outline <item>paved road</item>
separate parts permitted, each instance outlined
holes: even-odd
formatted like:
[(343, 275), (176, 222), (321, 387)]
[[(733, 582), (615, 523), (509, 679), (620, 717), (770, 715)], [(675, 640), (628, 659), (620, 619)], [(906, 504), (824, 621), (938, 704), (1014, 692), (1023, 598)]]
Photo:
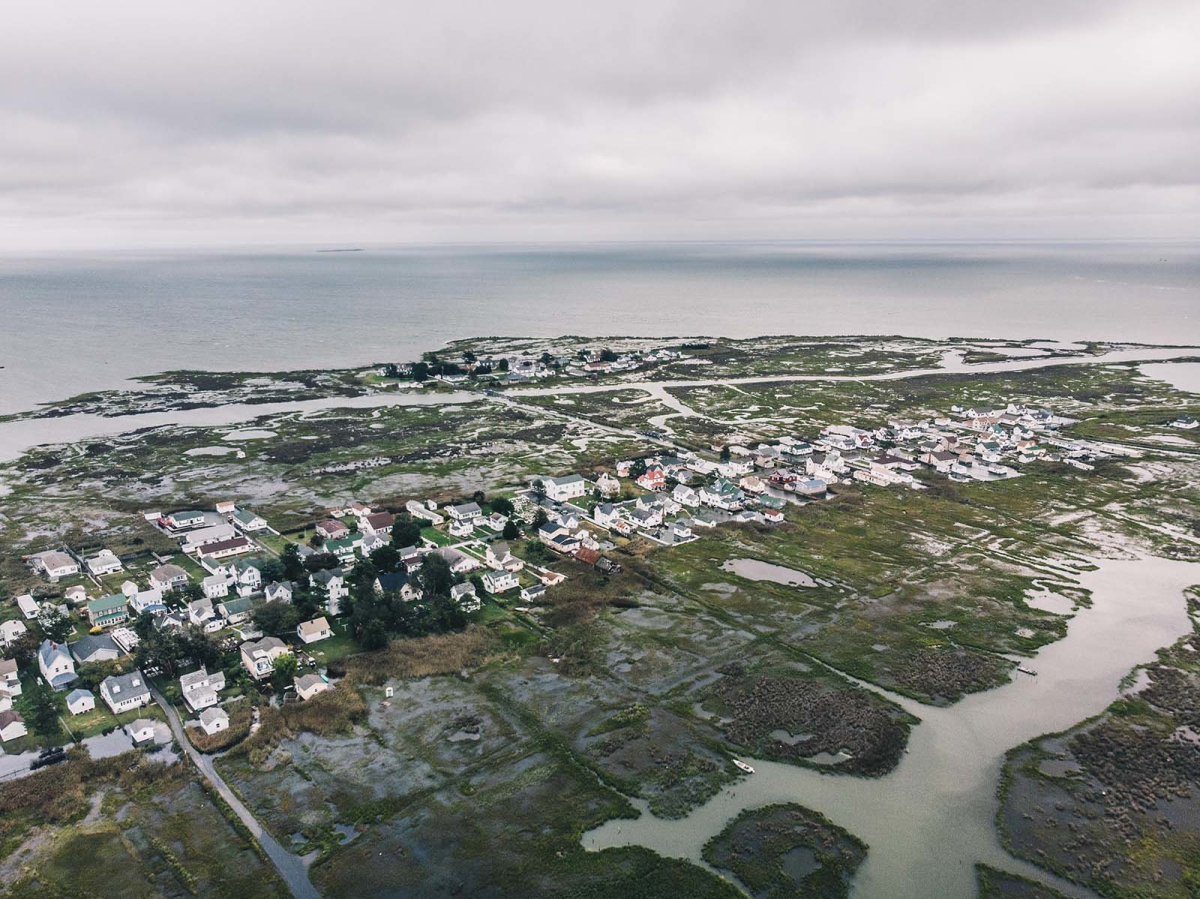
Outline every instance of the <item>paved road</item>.
[(164, 711), (177, 741), (195, 764), (197, 768), (230, 806), (261, 846), (276, 868), (296, 899), (321, 899), (308, 876), (307, 866), (300, 857), (287, 850), (268, 833), (228, 786), (216, 770), (211, 757), (196, 750), (187, 739), (178, 715), (174, 709), (158, 691), (154, 689), (153, 694), (155, 700)]

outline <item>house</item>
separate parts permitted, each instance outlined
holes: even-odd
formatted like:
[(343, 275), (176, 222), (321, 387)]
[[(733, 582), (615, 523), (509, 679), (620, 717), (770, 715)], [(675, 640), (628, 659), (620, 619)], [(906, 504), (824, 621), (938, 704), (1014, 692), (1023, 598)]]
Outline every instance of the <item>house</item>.
[(250, 532), (252, 533), (268, 529), (268, 523), (260, 516), (246, 510), (237, 510), (232, 515), (233, 522), (244, 532)]
[(17, 605), (24, 617), (28, 620), (36, 619), (40, 613), (40, 607), (30, 594), (23, 594), (16, 598)]
[(259, 567), (262, 563), (254, 560), (246, 560), (230, 566), (230, 572), (233, 580), (232, 584), (239, 596), (245, 597), (254, 594), (260, 590), (262, 583), (261, 571)]
[(228, 595), (230, 581), (228, 577), (218, 574), (214, 574), (203, 578), (201, 584), (206, 601), (211, 605), (212, 600), (220, 599)]
[(185, 569), (173, 564), (165, 564), (159, 566), (152, 571), (149, 577), (150, 587), (165, 591), (174, 589), (187, 583), (188, 577)]
[(635, 525), (642, 528), (650, 528), (662, 525), (664, 518), (664, 513), (661, 506), (653, 505), (647, 508), (637, 508), (632, 512), (630, 517)]
[(153, 740), (155, 736), (156, 724), (153, 719), (143, 718), (139, 718), (125, 726), (124, 730), (131, 738), (135, 744), (140, 744)]
[(482, 516), (482, 511), (479, 505), (473, 502), (462, 504), (446, 508), (447, 513), (452, 520), (459, 522), (473, 523)]
[(443, 548), (438, 551), (448, 564), (453, 573), (459, 574), (474, 570), (482, 567), (481, 563), (475, 558), (453, 548)]
[(221, 731), (229, 729), (229, 715), (223, 708), (209, 708), (203, 709), (199, 716), (200, 727), (206, 735), (211, 736)]
[(300, 623), (296, 630), (297, 636), (303, 643), (308, 644), (333, 637), (332, 631), (326, 618), (322, 616), (312, 620)]
[(502, 531), (509, 520), (508, 516), (498, 512), (494, 512), (483, 522), (487, 527), (498, 532)]
[(47, 639), (43, 641), (38, 651), (38, 662), (41, 673), (46, 682), (55, 690), (60, 690), (76, 679), (75, 665), (66, 646)]
[(579, 561), (585, 564), (595, 566), (601, 557), (598, 550), (586, 547), (581, 547), (575, 554), (575, 558)]
[(196, 712), (216, 705), (219, 700), (218, 692), (226, 687), (226, 680), (224, 672), (219, 671), (210, 674), (203, 665), (198, 670), (185, 674), (180, 677), (181, 690), (185, 703), (191, 711)]
[(221, 515), (230, 515), (236, 511), (237, 507), (235, 501), (228, 500), (217, 502), (214, 507), (215, 511)]
[(319, 694), (333, 689), (332, 685), (324, 676), (310, 673), (297, 678), (294, 683), (295, 690), (301, 699), (306, 701)]
[(672, 529), (673, 539), (677, 541), (691, 540), (694, 535), (692, 530), (690, 521), (686, 519), (680, 519), (675, 522)]
[(395, 519), (391, 512), (379, 512), (366, 515), (361, 519), (362, 523), (362, 529), (365, 534), (376, 534), (383, 535), (390, 534), (393, 528)]
[(504, 570), (486, 572), (482, 577), (484, 588), (489, 594), (496, 595), (518, 587), (519, 581), (514, 573)]
[(74, 689), (67, 695), (66, 700), (67, 707), (72, 715), (78, 715), (95, 709), (96, 704), (94, 695), (90, 690), (82, 689)]
[(828, 484), (825, 480), (817, 478), (813, 478), (797, 482), (794, 486), (794, 490), (799, 494), (812, 497), (824, 497), (828, 490)]
[(502, 569), (514, 572), (518, 572), (524, 568), (524, 562), (512, 554), (507, 543), (502, 541), (498, 541), (489, 545), (486, 552), (485, 560), (490, 567), (498, 570)]
[(611, 559), (607, 557), (601, 557), (595, 564), (595, 568), (602, 573), (608, 575), (616, 574), (622, 572), (622, 566)]
[(311, 581), (324, 587), (327, 593), (326, 613), (335, 616), (340, 613), (341, 601), (349, 595), (349, 590), (346, 586), (344, 573), (341, 568), (323, 569), (311, 575)]
[(100, 687), (101, 696), (114, 714), (119, 714), (148, 704), (151, 700), (151, 694), (140, 671), (135, 671), (128, 674), (109, 676), (102, 681)]
[(592, 519), (598, 525), (605, 528), (609, 528), (618, 519), (619, 515), (616, 507), (610, 503), (602, 503), (595, 506), (592, 511)]
[(671, 497), (674, 501), (682, 506), (691, 507), (696, 507), (700, 505), (700, 497), (697, 491), (690, 487), (683, 484), (678, 484), (672, 492)]
[(744, 493), (728, 480), (723, 478), (719, 478), (711, 484), (703, 486), (700, 490), (700, 497), (703, 503), (724, 511), (736, 511), (742, 508), (745, 498)]
[(327, 540), (324, 545), (324, 551), (337, 557), (340, 563), (344, 565), (353, 565), (356, 560), (355, 550), (362, 538), (348, 537)]
[(427, 521), (433, 525), (441, 525), (445, 520), (443, 516), (435, 512), (432, 507), (416, 500), (411, 500), (406, 503), (405, 508), (413, 517)]
[(578, 473), (562, 477), (542, 479), (546, 496), (557, 502), (566, 502), (575, 498), (581, 497), (586, 493), (587, 483)]
[(187, 604), (186, 609), (189, 620), (191, 624), (202, 627), (217, 618), (212, 599), (206, 598), (194, 601)]
[(612, 498), (620, 495), (621, 491), (621, 486), (619, 480), (606, 472), (600, 475), (596, 482), (602, 496), (608, 498)]
[(346, 537), (350, 532), (349, 527), (335, 519), (328, 519), (317, 524), (316, 529), (316, 533), (326, 540), (334, 540)]
[(541, 583), (522, 588), (520, 595), (522, 600), (528, 602), (532, 602), (540, 600), (545, 596), (546, 590), (545, 586)]
[(271, 676), (275, 659), (289, 653), (288, 647), (279, 638), (269, 636), (256, 641), (248, 641), (240, 645), (240, 652), (242, 665), (255, 680), (262, 680)]
[(651, 491), (659, 491), (665, 489), (666, 483), (666, 476), (664, 471), (660, 468), (655, 467), (653, 468), (648, 468), (641, 476), (636, 479), (636, 483), (644, 489)]
[(20, 713), (10, 710), (0, 712), (0, 742), (8, 742), (26, 736), (28, 732)]
[(103, 548), (100, 552), (86, 560), (86, 565), (90, 573), (95, 576), (102, 576), (112, 574), (122, 570), (123, 566), (119, 558), (110, 550)]
[(248, 598), (238, 598), (220, 603), (217, 607), (220, 617), (224, 619), (226, 625), (235, 625), (243, 623), (249, 619), (253, 610), (253, 601)]
[(110, 634), (101, 634), (99, 635), (86, 635), (67, 647), (78, 664), (87, 664), (115, 660), (121, 655), (121, 651)]
[(293, 597), (293, 588), (291, 582), (275, 582), (267, 586), (264, 592), (264, 595), (267, 602), (281, 601), (286, 602), (291, 602)]
[(385, 535), (377, 533), (368, 533), (362, 537), (360, 545), (361, 551), (364, 557), (368, 557), (377, 549), (389, 544), (390, 540)]
[(123, 623), (129, 619), (128, 601), (124, 594), (112, 594), (87, 602), (87, 616), (90, 624), (94, 627), (107, 627)]
[(464, 520), (452, 520), (449, 525), (448, 530), (451, 536), (466, 538), (471, 536), (474, 531), (474, 525), (472, 521)]
[(474, 585), (470, 581), (452, 586), (450, 594), (451, 599), (458, 604), (463, 611), (468, 613), (478, 611), (481, 607), (481, 601), (477, 595)]
[(35, 565), (44, 572), (50, 581), (55, 582), (62, 578), (77, 574), (81, 571), (79, 565), (69, 554), (59, 551), (48, 551), (35, 557)]
[(154, 613), (160, 611), (165, 611), (166, 607), (163, 601), (162, 589), (156, 588), (144, 591), (137, 591), (132, 594), (126, 594), (128, 604), (134, 616), (146, 613)]
[(247, 538), (243, 536), (208, 544), (201, 548), (201, 562), (210, 564), (216, 560), (250, 552), (255, 549), (255, 545)]
[(168, 515), (163, 521), (171, 529), (176, 530), (199, 527), (204, 524), (206, 520), (206, 516), (204, 512), (196, 510), (186, 510)]
[(237, 533), (234, 527), (227, 523), (220, 523), (188, 532), (181, 541), (183, 551), (190, 554), (200, 551), (205, 547), (227, 541), (236, 537)]
[(86, 589), (80, 585), (75, 585), (68, 588), (64, 591), (64, 599), (71, 604), (78, 604), (87, 601)]
[(22, 686), (19, 678), (17, 662), (13, 659), (0, 660), (0, 690), (6, 691), (10, 696), (15, 697), (22, 694)]
[(415, 570), (422, 563), (424, 555), (424, 551), (415, 546), (410, 546), (399, 549), (400, 558), (403, 565), (410, 571)]
[(10, 619), (0, 623), (0, 644), (8, 646), (20, 639), (23, 635), (27, 633), (28, 629), (22, 621), (15, 619)]

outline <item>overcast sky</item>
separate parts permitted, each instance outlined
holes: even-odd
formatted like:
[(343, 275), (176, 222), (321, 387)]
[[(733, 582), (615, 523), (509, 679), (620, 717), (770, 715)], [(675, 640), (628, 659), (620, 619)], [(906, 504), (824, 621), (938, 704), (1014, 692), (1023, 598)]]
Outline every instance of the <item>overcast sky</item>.
[(106, 246), (433, 241), (740, 238), (1200, 237), (1200, 4), (1193, 0), (965, 0), (732, 2), (353, 2), (60, 2), (10, 5), (0, 28), (0, 249)]

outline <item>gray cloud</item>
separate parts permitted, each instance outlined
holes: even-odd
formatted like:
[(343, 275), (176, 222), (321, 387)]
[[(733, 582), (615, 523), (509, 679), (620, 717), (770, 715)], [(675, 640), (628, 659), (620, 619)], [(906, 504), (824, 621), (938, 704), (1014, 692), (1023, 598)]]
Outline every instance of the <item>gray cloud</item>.
[(734, 237), (1195, 236), (1200, 228), (1200, 7), (1190, 0), (987, 2), (606, 3), (404, 4), (359, 2), (167, 4), (129, 1), (115, 4), (69, 2), (10, 10), (0, 41), (0, 236), (6, 247), (143, 243)]

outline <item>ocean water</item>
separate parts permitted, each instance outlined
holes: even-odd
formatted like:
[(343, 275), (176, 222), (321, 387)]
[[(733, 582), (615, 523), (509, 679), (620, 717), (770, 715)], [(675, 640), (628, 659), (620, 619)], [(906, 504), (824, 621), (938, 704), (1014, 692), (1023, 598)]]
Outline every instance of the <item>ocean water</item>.
[(882, 244), (750, 243), (376, 248), (335, 254), (304, 247), (232, 252), (122, 253), (0, 258), (0, 415), (85, 391), (116, 387), (129, 377), (172, 369), (255, 370), (351, 365), (410, 357), (461, 335), (714, 335), (749, 337), (764, 334), (872, 334), (1122, 340), (1155, 343), (1200, 343), (1200, 243), (1104, 243), (1068, 244)]

